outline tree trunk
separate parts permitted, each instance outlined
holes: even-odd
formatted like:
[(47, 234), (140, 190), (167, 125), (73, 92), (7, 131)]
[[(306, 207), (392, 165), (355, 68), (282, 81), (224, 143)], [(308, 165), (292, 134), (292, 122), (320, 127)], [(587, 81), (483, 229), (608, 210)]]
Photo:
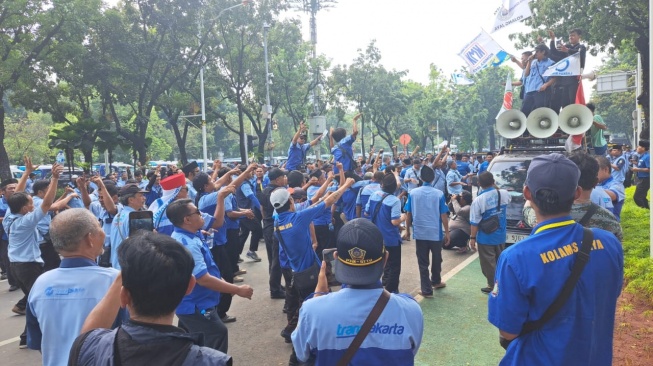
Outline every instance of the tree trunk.
[(239, 126), (239, 135), (240, 149), (241, 163), (247, 164), (248, 160), (248, 155), (247, 157), (248, 152), (246, 151), (247, 143), (247, 138), (244, 139), (244, 118), (242, 102), (240, 96), (238, 96), (237, 103), (238, 110)]
[[(4, 180), (12, 177), (11, 172), (9, 158), (7, 152), (5, 148), (4, 140), (5, 136), (5, 113), (4, 104), (0, 102), (0, 179)], [(1, 100), (4, 100), (4, 89), (0, 89), (0, 96)]]
[(489, 123), (488, 125), (487, 123), (488, 128), (489, 138), (490, 151), (495, 151), (496, 140), (495, 138), (494, 129), (494, 125), (493, 123)]
[(179, 129), (178, 120), (176, 121), (168, 120), (168, 122), (172, 127), (179, 150), (180, 156), (180, 161), (183, 167), (188, 163), (187, 158), (187, 154), (185, 146), (186, 142), (186, 134), (182, 134)]

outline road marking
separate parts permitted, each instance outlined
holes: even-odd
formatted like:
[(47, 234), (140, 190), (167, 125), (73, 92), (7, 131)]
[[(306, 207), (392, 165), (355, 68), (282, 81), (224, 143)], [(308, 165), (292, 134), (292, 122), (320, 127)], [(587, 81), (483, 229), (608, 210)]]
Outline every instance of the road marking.
[(17, 342), (20, 340), (20, 337), (13, 337), (15, 338), (8, 339), (0, 342), (0, 347), (8, 345), (12, 343)]
[[(475, 252), (470, 256), (451, 270), (442, 276), (441, 279), (442, 282), (446, 282), (476, 259), (479, 257), (478, 252)], [(413, 296), (418, 303), (422, 301), (425, 298), (419, 294), (421, 291), (421, 287), (418, 287), (412, 291)]]

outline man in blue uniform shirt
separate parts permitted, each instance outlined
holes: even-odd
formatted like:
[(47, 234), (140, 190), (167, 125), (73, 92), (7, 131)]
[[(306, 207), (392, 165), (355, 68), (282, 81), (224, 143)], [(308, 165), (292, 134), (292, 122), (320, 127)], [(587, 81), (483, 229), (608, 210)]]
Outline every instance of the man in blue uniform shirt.
[[(329, 134), (330, 140), (331, 153), (333, 156), (335, 161), (341, 163), (345, 171), (353, 171), (356, 167), (356, 163), (354, 159), (352, 145), (355, 140), (358, 133), (357, 121), (362, 115), (362, 113), (358, 113), (353, 119), (352, 133), (350, 135), (346, 135), (346, 130), (343, 128), (332, 129)], [(332, 173), (338, 174), (339, 170), (335, 166)]]
[(27, 315), (27, 340), (29, 348), (41, 351), (44, 366), (55, 366), (67, 364), (70, 349), (87, 316), (105, 295), (119, 273), (116, 269), (98, 267), (95, 260), (103, 251), (105, 234), (95, 216), (86, 209), (75, 208), (63, 211), (54, 218), (50, 227), (50, 234), (54, 247), (63, 257), (60, 267), (43, 274), (36, 280), (28, 298)]
[[(336, 280), (344, 284), (339, 292), (329, 293), (326, 275), (326, 262), (322, 266), (314, 298), (304, 302), (300, 312), (298, 325), (292, 336), (293, 347), (299, 360), (304, 361), (314, 359), (316, 365), (337, 365), (383, 291), (380, 280), (388, 255), (383, 244), (383, 236), (377, 227), (367, 219), (354, 219), (343, 226), (337, 237), (337, 251), (334, 256)], [(367, 335), (349, 364), (412, 366), (421, 343), (423, 331), (423, 316), (419, 305), (408, 294), (389, 294), (389, 300), (371, 331)]]
[(508, 248), (502, 253), (497, 266), (496, 279), (488, 304), (488, 320), (499, 329), (501, 336), (511, 342), (500, 365), (586, 365), (599, 366), (612, 364), (612, 343), (617, 299), (621, 291), (623, 276), (623, 250), (620, 243), (614, 235), (601, 229), (592, 229), (594, 239), (589, 260), (583, 271), (568, 300), (545, 325), (529, 333), (520, 335), (525, 323), (541, 319), (544, 313), (557, 297), (570, 274), (583, 238), (583, 228), (569, 216), (574, 200), (580, 197), (581, 189), (577, 185), (580, 175), (579, 167), (559, 153), (534, 157), (529, 167), (523, 191), (525, 199), (529, 201), (535, 212), (538, 224), (533, 229), (531, 236)]
[(120, 269), (120, 266), (118, 258), (118, 249), (123, 240), (125, 240), (129, 235), (129, 213), (142, 210), (146, 200), (144, 193), (149, 193), (140, 189), (137, 184), (127, 184), (120, 189), (119, 194), (119, 198), (122, 208), (113, 220), (112, 225), (110, 238), (111, 254), (111, 263), (113, 268)]
[(306, 155), (309, 149), (319, 143), (321, 139), (321, 135), (316, 138), (309, 143), (307, 143), (307, 128), (302, 120), (299, 127), (299, 128), (293, 137), (288, 150), (288, 159), (286, 163), (285, 169), (289, 171), (298, 170), (305, 172), (306, 170)]
[(649, 203), (646, 197), (650, 187), (650, 154), (649, 152), (650, 142), (646, 141), (640, 140), (637, 149), (637, 153), (640, 157), (638, 161), (637, 166), (632, 168), (632, 171), (637, 174), (638, 182), (633, 198), (637, 206), (644, 208), (649, 209)]

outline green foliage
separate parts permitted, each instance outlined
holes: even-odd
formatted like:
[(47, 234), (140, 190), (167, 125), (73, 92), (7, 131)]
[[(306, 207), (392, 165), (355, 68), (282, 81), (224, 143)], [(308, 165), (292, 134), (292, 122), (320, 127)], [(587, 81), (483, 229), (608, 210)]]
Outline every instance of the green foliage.
[(9, 155), (9, 162), (12, 164), (23, 165), (23, 156), (31, 156), (33, 163), (50, 163), (55, 153), (48, 146), (48, 135), (53, 124), (49, 114), (29, 112), (22, 116), (18, 116), (12, 115), (5, 119), (5, 126), (7, 138), (3, 141)]
[(650, 257), (650, 231), (649, 229), (650, 211), (637, 207), (633, 202), (632, 197), (634, 193), (635, 187), (626, 188), (626, 200), (621, 214), (622, 218), (621, 223), (624, 235), (623, 246), (624, 250), (625, 266), (624, 274), (627, 282), (626, 290), (632, 293), (640, 295), (647, 299), (653, 304), (653, 258)]

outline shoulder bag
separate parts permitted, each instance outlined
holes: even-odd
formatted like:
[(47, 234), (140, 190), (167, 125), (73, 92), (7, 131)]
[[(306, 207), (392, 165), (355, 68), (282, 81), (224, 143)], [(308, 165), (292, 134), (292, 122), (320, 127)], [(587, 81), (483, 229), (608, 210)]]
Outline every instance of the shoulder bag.
[(372, 223), (376, 224), (376, 219), (380, 210), (382, 206), (383, 201), (391, 194), (385, 193), (383, 197), (376, 207), (375, 208), (373, 215), (371, 219)]
[(481, 220), (478, 225), (479, 228), (483, 233), (490, 234), (494, 232), (500, 228), (500, 224), (499, 215), (501, 214), (500, 209), (501, 199), (501, 195), (499, 190), (495, 188), (497, 195), (497, 206), (496, 211), (497, 211), (496, 215), (492, 215), (486, 219)]
[[(580, 277), (585, 266), (590, 258), (590, 253), (593, 240), (593, 233), (591, 229), (583, 228), (583, 238), (581, 247), (573, 266), (571, 273), (557, 297), (547, 309), (539, 320), (527, 322), (523, 326), (519, 336), (527, 334), (539, 329), (545, 324), (552, 319), (555, 314), (564, 306), (575, 287)], [(507, 340), (500, 336), (500, 344), (505, 350), (513, 340)]]
[(370, 313), (363, 324), (360, 330), (355, 337), (343, 356), (335, 366), (347, 366), (353, 358), (371, 329), (378, 319), (383, 311), (389, 300), (391, 295), (388, 291), (384, 289)]

